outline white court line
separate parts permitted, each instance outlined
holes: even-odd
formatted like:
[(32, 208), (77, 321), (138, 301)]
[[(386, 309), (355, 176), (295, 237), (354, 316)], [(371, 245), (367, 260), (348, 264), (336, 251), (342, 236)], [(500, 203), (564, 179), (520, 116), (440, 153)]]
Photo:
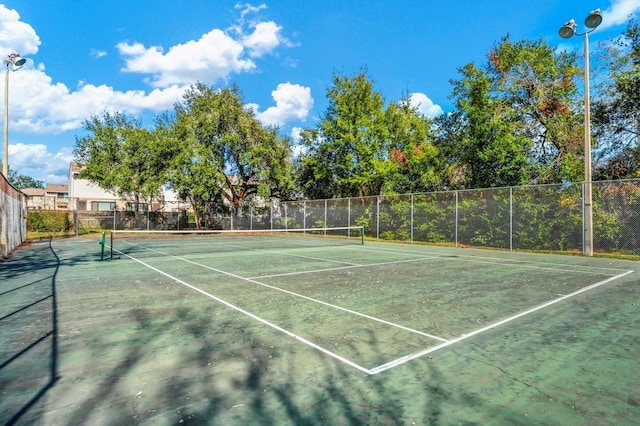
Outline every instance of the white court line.
[[(357, 364), (306, 339), (297, 336), (291, 332), (221, 299), (166, 273), (131, 256), (116, 250), (135, 261), (190, 288), (248, 316), (304, 343), (344, 363), (370, 375), (375, 375), (405, 363), (472, 337), (548, 307), (567, 299), (596, 288), (634, 272), (630, 270), (617, 270), (621, 273), (540, 305), (489, 325), (458, 337), (450, 340), (444, 339), (414, 330), (334, 305), (262, 283), (254, 280), (245, 278), (182, 258), (151, 249), (149, 250), (227, 275), (296, 296), (373, 320), (420, 334), (444, 342), (419, 352), (401, 357), (373, 368), (368, 369)], [(608, 268), (601, 269), (614, 270)]]
[[(558, 267), (541, 266), (533, 264), (529, 264), (532, 262), (519, 263), (515, 263), (511, 261), (505, 262), (498, 262), (486, 260), (481, 260), (473, 258), (469, 258), (464, 261), (476, 263), (496, 265), (509, 266), (532, 269), (555, 271), (559, 271), (563, 272), (599, 275), (609, 275), (614, 276), (614, 270), (607, 269), (608, 273), (601, 270), (573, 269), (568, 269), (559, 264)], [(545, 265), (544, 263), (539, 265)]]
[(460, 336), (442, 344), (428, 348), (420, 352), (402, 357), (387, 363), (373, 368), (369, 370), (369, 374), (376, 374), (438, 350), (492, 329), (555, 304), (564, 300), (606, 284), (612, 281), (634, 272), (629, 270), (623, 273), (588, 286), (571, 293), (550, 301), (538, 306), (474, 331)]
[[(567, 269), (568, 265), (560, 264), (555, 264), (547, 262), (539, 262), (517, 259), (509, 259), (495, 258), (483, 256), (459, 255), (447, 255), (439, 252), (425, 251), (440, 258), (462, 258), (471, 262), (500, 265), (509, 265), (547, 270), (593, 274), (607, 274), (599, 271), (606, 271), (610, 274), (625, 272), (625, 270), (614, 268), (610, 268), (582, 265), (570, 265), (571, 267), (580, 269)], [(410, 252), (379, 249), (369, 247), (359, 249), (365, 251), (370, 251), (378, 253), (385, 253), (402, 254), (414, 256), (424, 256), (425, 253), (416, 251)]]
[[(147, 250), (152, 251), (165, 256), (170, 257), (225, 275), (242, 280), (294, 296), (300, 298), (316, 303), (320, 304), (358, 316), (419, 335), (444, 342), (448, 342), (446, 339), (417, 330), (397, 324), (375, 317), (356, 311), (316, 299), (258, 281), (254, 279), (244, 277), (225, 271), (205, 265), (177, 256), (154, 249), (143, 247)], [(136, 245), (133, 242), (128, 244)], [(127, 257), (134, 258), (127, 255)]]
[(369, 370), (349, 360), (314, 343), (270, 322), (247, 311), (207, 292), (165, 272), (129, 255), (118, 250), (116, 251), (148, 268), (165, 276), (177, 282), (220, 303), (245, 315), (259, 322), (277, 330), (297, 340), (306, 344), (311, 347), (361, 371), (371, 374)]
[[(364, 266), (359, 264), (355, 263), (316, 257), (296, 254), (276, 250), (256, 248), (246, 247), (247, 246), (229, 244), (225, 244), (224, 247), (234, 247), (239, 248), (250, 251), (257, 251), (265, 253), (272, 253), (284, 255), (292, 257), (297, 257), (305, 259), (318, 260), (328, 262), (341, 264), (353, 266), (357, 267)], [(304, 248), (326, 248), (321, 246), (308, 246)]]
[[(306, 259), (317, 260), (328, 262), (348, 265), (352, 265), (357, 267), (362, 265), (356, 263), (310, 256), (289, 253), (281, 250), (276, 250), (259, 248), (243, 246), (243, 245), (218, 242), (213, 243), (207, 242), (204, 246), (213, 246), (241, 248), (241, 249), (252, 252), (273, 253), (279, 254), (292, 257), (297, 257)], [(313, 248), (322, 249), (327, 247), (314, 244), (308, 244), (303, 246), (307, 249), (315, 249)], [(354, 245), (345, 245), (345, 247), (354, 247)], [(235, 256), (235, 253), (229, 253), (230, 256)], [(124, 241), (130, 244), (134, 244), (130, 242)], [(197, 244), (189, 243), (192, 245), (199, 245)]]
[(329, 272), (347, 269), (352, 269), (356, 268), (369, 267), (382, 266), (394, 264), (415, 262), (425, 260), (429, 260), (440, 259), (437, 257), (422, 257), (422, 258), (399, 260), (400, 261), (392, 261), (376, 263), (364, 264), (355, 264), (351, 266), (338, 267), (321, 269), (299, 271), (286, 273), (275, 274), (252, 277), (247, 278), (250, 279), (257, 279), (278, 277), (287, 276), (299, 275), (312, 273), (325, 272)]

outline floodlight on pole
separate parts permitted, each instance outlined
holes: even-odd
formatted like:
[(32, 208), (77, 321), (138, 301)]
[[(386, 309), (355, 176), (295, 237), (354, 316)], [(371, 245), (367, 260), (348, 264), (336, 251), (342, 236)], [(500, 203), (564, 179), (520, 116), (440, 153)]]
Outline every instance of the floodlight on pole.
[(585, 26), (590, 29), (582, 33), (578, 33), (576, 22), (572, 19), (566, 23), (559, 31), (560, 36), (567, 39), (576, 36), (584, 36), (584, 106), (585, 110), (584, 127), (584, 162), (585, 174), (584, 178), (583, 211), (584, 222), (583, 229), (583, 255), (592, 256), (593, 252), (593, 228), (592, 203), (591, 148), (590, 111), (589, 66), (589, 49), (588, 34), (594, 31), (602, 22), (602, 17), (600, 9), (596, 9), (591, 11), (585, 20)]
[(20, 57), (20, 55), (14, 52), (8, 55), (6, 60), (2, 60), (6, 67), (5, 74), (4, 108), (4, 127), (3, 150), (2, 173), (5, 177), (8, 177), (8, 100), (9, 68), (15, 71), (21, 68), (26, 63), (26, 59)]

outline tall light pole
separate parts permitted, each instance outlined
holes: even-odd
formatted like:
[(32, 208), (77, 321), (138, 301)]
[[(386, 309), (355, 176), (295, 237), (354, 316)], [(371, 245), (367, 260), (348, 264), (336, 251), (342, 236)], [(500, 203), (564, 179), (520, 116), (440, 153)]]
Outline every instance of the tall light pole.
[(583, 230), (583, 255), (592, 256), (593, 252), (593, 239), (592, 192), (591, 161), (591, 141), (590, 118), (590, 100), (589, 77), (589, 49), (588, 34), (594, 31), (602, 22), (602, 16), (599, 8), (591, 11), (585, 20), (585, 26), (589, 29), (582, 33), (578, 33), (576, 22), (572, 19), (566, 23), (559, 31), (560, 36), (567, 39), (576, 36), (584, 36), (584, 106), (585, 110), (584, 123), (584, 164), (585, 170), (584, 183), (583, 206), (584, 223)]
[(4, 128), (3, 151), (2, 174), (6, 177), (8, 177), (8, 98), (9, 70), (10, 66), (14, 72), (19, 69), (25, 64), (26, 60), (16, 53), (10, 53), (3, 62), (6, 65), (5, 78), (4, 107)]

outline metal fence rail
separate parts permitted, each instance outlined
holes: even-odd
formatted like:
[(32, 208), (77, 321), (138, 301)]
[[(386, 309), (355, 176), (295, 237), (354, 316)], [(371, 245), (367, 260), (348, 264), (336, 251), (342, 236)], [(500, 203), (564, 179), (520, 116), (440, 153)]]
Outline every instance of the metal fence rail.
[[(216, 215), (212, 221), (219, 229), (289, 229), (364, 226), (367, 238), (394, 241), (494, 248), (509, 250), (532, 250), (585, 252), (584, 232), (583, 183), (496, 188), (319, 200), (280, 201), (244, 206), (233, 215)], [(640, 255), (640, 179), (593, 182), (593, 248), (595, 252)], [(165, 211), (117, 212), (70, 211), (69, 223), (74, 224), (77, 232), (87, 229), (186, 229), (195, 227), (193, 214), (184, 210), (172, 212)]]
[[(408, 242), (419, 242), (459, 246), (464, 245), (512, 250), (584, 251), (583, 230), (584, 211), (582, 202), (584, 183), (569, 183), (564, 184), (452, 191), (399, 195), (387, 195), (341, 199), (281, 202), (272, 204), (266, 220), (275, 228), (304, 228), (360, 225), (365, 226), (367, 238)], [(640, 180), (593, 182), (593, 210), (594, 250), (598, 252), (613, 252), (640, 255)], [(229, 221), (236, 224), (253, 223), (255, 219), (249, 211)]]

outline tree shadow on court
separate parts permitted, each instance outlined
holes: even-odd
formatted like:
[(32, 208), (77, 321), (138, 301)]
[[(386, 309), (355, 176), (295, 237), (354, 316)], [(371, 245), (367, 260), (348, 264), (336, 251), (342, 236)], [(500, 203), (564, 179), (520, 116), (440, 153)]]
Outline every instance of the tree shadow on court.
[[(159, 290), (136, 290), (137, 298), (126, 301), (123, 306), (137, 306), (121, 311), (106, 311), (88, 303), (65, 307), (65, 318), (69, 319), (71, 309), (79, 309), (91, 319), (86, 335), (68, 335), (73, 325), (65, 324), (64, 353), (58, 354), (57, 304), (53, 296), (52, 334), (37, 345), (51, 338), (51, 370), (47, 381), (30, 400), (19, 407), (10, 419), (33, 423), (48, 418), (43, 410), (49, 409), (39, 403), (58, 380), (58, 358), (76, 358), (80, 355), (69, 351), (84, 351), (84, 363), (64, 361), (64, 377), (48, 395), (67, 410), (63, 424), (86, 424), (92, 421), (108, 424), (215, 424), (309, 425), (334, 423), (353, 425), (378, 424), (407, 424), (412, 418), (418, 424), (441, 422), (442, 404), (457, 397), (472, 404), (474, 398), (448, 386), (439, 369), (429, 359), (419, 359), (399, 367), (399, 379), (390, 380), (387, 373), (370, 376), (304, 345), (217, 303), (200, 303), (200, 295), (186, 292), (180, 286), (157, 284)], [(383, 345), (371, 331), (367, 337), (374, 353), (385, 354)], [(55, 267), (50, 286), (54, 296), (59, 260), (46, 261)], [(104, 294), (93, 293), (92, 298), (106, 298)], [(23, 289), (34, 287), (36, 283), (28, 283)], [(67, 401), (66, 406), (56, 401)]]
[[(35, 282), (41, 274), (43, 278), (48, 279), (50, 275), (50, 270), (59, 268), (62, 266), (70, 266), (94, 262), (100, 259), (99, 250), (91, 245), (96, 250), (88, 250), (84, 252), (79, 252), (76, 248), (73, 255), (63, 255), (64, 260), (61, 260), (59, 256), (52, 257), (50, 253), (55, 252), (53, 246), (54, 241), (52, 238), (35, 243), (27, 242), (15, 249), (9, 258), (4, 260), (0, 260), (0, 282), (7, 282), (10, 280)], [(0, 290), (0, 294), (5, 291), (4, 285)]]
[[(56, 281), (60, 265), (60, 260), (49, 240), (45, 250), (39, 250), (37, 256), (40, 261), (39, 272), (48, 275), (27, 283), (9, 288), (3, 286), (0, 293), (0, 300), (4, 299), (2, 305), (11, 307), (9, 312), (0, 317), (0, 323), (8, 329), (14, 328), (18, 330), (15, 339), (3, 337), (3, 347), (7, 349), (6, 359), (0, 360), (0, 372), (3, 377), (12, 377), (15, 381), (32, 380), (45, 383), (26, 393), (33, 396), (25, 402), (4, 410), (0, 419), (11, 425), (19, 421), (58, 381), (58, 319)], [(19, 383), (1, 380), (1, 387), (5, 389), (19, 389)], [(16, 268), (12, 266), (8, 270), (13, 273), (29, 267), (20, 265)], [(48, 363), (48, 372), (42, 373), (39, 367)], [(41, 326), (32, 324), (33, 322), (45, 324), (46, 331)], [(27, 259), (25, 265), (31, 263), (33, 259)], [(41, 347), (49, 344), (48, 350)], [(42, 374), (41, 378), (32, 376)], [(10, 348), (17, 348), (14, 353)], [(13, 369), (19, 370), (8, 373)], [(2, 275), (7, 274), (4, 269)]]
[[(452, 398), (453, 391), (447, 390), (445, 380), (435, 367), (420, 361), (404, 366), (406, 379), (421, 383), (419, 395), (402, 389), (402, 385), (390, 384), (386, 374), (369, 376), (342, 363), (294, 341), (283, 344), (274, 343), (283, 336), (265, 336), (259, 327), (233, 315), (212, 325), (212, 319), (221, 314), (219, 308), (208, 308), (197, 314), (184, 307), (175, 310), (158, 322), (158, 311), (146, 309), (131, 310), (129, 314), (139, 332), (132, 336), (131, 343), (108, 374), (68, 420), (69, 424), (81, 423), (109, 407), (109, 423), (182, 424), (251, 424), (274, 425), (288, 424), (305, 425), (334, 423), (354, 425), (379, 424), (403, 424), (413, 416), (418, 424), (439, 424), (442, 402)], [(166, 333), (178, 325), (186, 336), (172, 348), (166, 345), (163, 349), (174, 353), (170, 368), (149, 367), (149, 351)], [(126, 381), (136, 374), (156, 376), (152, 386), (140, 384), (142, 395), (124, 395), (122, 389)], [(408, 413), (407, 402), (423, 405), (421, 412)], [(379, 345), (372, 333), (370, 339), (373, 345)], [(465, 395), (467, 401), (474, 401), (473, 395)], [(302, 360), (293, 360), (298, 355)], [(308, 370), (317, 370), (309, 375)]]

